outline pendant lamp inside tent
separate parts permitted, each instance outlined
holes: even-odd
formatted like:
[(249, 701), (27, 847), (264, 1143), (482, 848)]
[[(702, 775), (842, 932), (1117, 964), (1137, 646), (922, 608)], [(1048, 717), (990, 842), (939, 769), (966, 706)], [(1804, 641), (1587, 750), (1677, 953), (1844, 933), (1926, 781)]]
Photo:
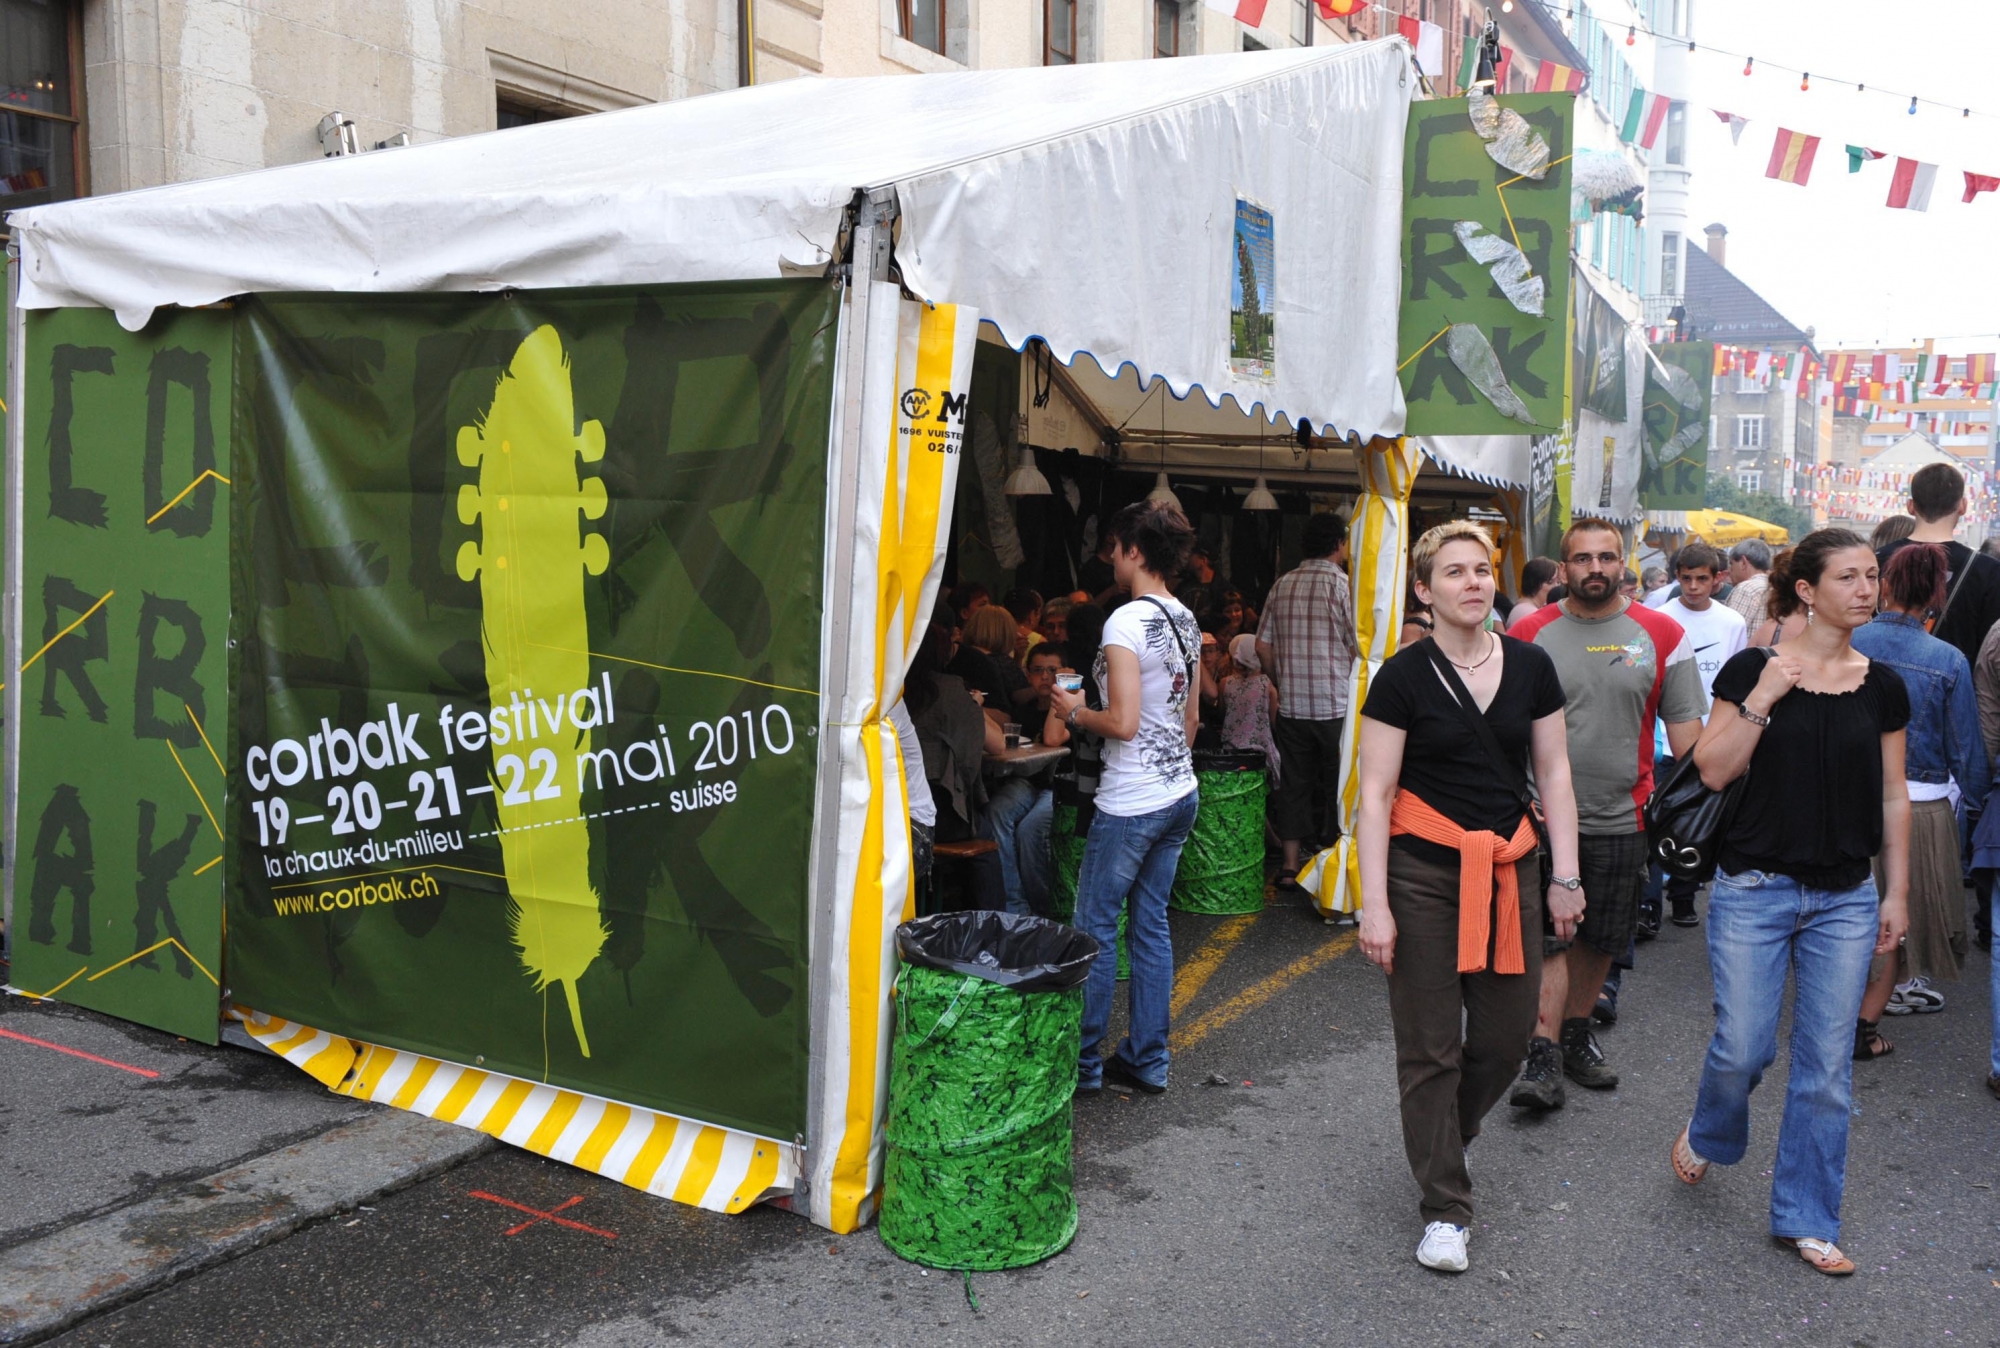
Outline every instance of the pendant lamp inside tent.
[(1006, 480), (1004, 486), (1004, 493), (1009, 496), (1045, 496), (1053, 494), (1050, 484), (1036, 465), (1033, 450), (1023, 444), (1018, 453), (1017, 464)]
[(1254, 511), (1276, 511), (1280, 507), (1268, 487), (1265, 477), (1260, 473), (1256, 478), (1252, 489), (1246, 496), (1242, 504), (1242, 509)]
[(1153, 503), (1169, 505), (1178, 510), (1182, 509), (1182, 504), (1170, 486), (1167, 474), (1162, 470), (1157, 474), (1156, 483), (1146, 499)]

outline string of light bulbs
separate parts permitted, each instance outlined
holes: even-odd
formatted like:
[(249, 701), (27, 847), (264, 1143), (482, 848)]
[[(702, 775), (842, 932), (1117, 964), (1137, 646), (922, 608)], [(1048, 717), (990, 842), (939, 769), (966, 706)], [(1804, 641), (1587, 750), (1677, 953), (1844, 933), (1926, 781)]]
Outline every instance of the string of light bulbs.
[[(1811, 92), (1813, 73), (1805, 68), (1757, 58), (1754, 54), (1730, 50), (1671, 33), (1662, 33), (1641, 24), (1627, 22), (1626, 46), (1636, 45), (1639, 34), (1686, 47), (1689, 52), (1701, 51), (1744, 61), (1743, 76), (1751, 78), (1759, 67), (1799, 75), (1801, 92)], [(1974, 117), (1993, 118), (1995, 114), (1956, 103), (1871, 85), (1861, 81), (1822, 74), (1820, 83), (1855, 87), (1857, 92), (1882, 96), (1899, 102), (1908, 99), (1906, 113), (1914, 117), (1923, 105), (1949, 112), (1958, 112), (1963, 120)], [(1553, 18), (1559, 13), (1573, 21), (1578, 17), (1576, 5), (1563, 5), (1560, 10), (1548, 0), (1500, 0), (1499, 13), (1512, 13), (1517, 5), (1535, 5)], [(1605, 24), (1615, 30), (1616, 24)]]

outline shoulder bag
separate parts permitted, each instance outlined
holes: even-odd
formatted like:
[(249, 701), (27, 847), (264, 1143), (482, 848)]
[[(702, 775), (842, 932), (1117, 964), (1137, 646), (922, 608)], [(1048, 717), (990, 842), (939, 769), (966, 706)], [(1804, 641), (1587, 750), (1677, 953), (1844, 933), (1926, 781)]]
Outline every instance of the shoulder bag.
[[(1718, 791), (1705, 786), (1691, 750), (1677, 759), (1664, 781), (1658, 782), (1643, 812), (1650, 857), (1672, 876), (1705, 884), (1716, 870), (1719, 848), (1749, 775), (1749, 767)], [(1774, 655), (1775, 647), (1760, 647), (1767, 663)]]
[[(1540, 872), (1539, 894), (1545, 894), (1553, 878), (1552, 858), (1546, 823), (1539, 802), (1528, 782), (1525, 772), (1506, 757), (1490, 725), (1454, 668), (1432, 639), (1419, 643), (1442, 679), (1451, 697), (1492, 763), (1501, 780), (1509, 787), (1531, 823), (1537, 837), (1537, 856)], [(1544, 907), (1544, 924), (1550, 918)]]

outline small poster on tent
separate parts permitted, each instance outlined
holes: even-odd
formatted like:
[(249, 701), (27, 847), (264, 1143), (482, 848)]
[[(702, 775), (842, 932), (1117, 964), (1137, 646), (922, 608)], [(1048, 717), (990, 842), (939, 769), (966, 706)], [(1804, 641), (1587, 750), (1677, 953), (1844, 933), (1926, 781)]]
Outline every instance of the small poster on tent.
[(229, 975), (236, 1000), (307, 1026), (782, 1139), (806, 1127), (808, 864), (817, 773), (824, 519), (837, 290), (818, 281), (474, 295), (261, 297), (239, 303), (234, 643), (240, 674), (230, 787)]
[(1408, 411), (1407, 431), (1419, 435), (1515, 435), (1553, 432), (1563, 423), (1571, 268), (1569, 262), (1570, 171), (1575, 96), (1550, 94), (1419, 101), (1410, 105), (1405, 142), (1402, 262), (1398, 367)]
[(1234, 375), (1268, 381), (1275, 378), (1275, 268), (1274, 223), (1272, 213), (1250, 201), (1236, 199), (1233, 235), (1234, 273), (1231, 292), (1230, 369)]
[(1644, 394), (1644, 458), (1640, 487), (1641, 504), (1648, 510), (1692, 510), (1704, 507), (1707, 483), (1714, 348), (1712, 343), (1682, 342), (1653, 345), (1647, 367)]

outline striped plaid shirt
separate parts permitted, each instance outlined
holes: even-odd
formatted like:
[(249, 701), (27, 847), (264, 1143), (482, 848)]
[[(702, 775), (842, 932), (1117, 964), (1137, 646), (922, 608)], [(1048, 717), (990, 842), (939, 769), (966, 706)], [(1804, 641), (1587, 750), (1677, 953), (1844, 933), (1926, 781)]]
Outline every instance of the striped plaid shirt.
[(1350, 583), (1346, 574), (1329, 558), (1310, 559), (1277, 581), (1268, 597), (1257, 636), (1276, 650), (1280, 716), (1293, 719), (1326, 720), (1342, 718), (1347, 714), (1348, 677), (1358, 649)]

